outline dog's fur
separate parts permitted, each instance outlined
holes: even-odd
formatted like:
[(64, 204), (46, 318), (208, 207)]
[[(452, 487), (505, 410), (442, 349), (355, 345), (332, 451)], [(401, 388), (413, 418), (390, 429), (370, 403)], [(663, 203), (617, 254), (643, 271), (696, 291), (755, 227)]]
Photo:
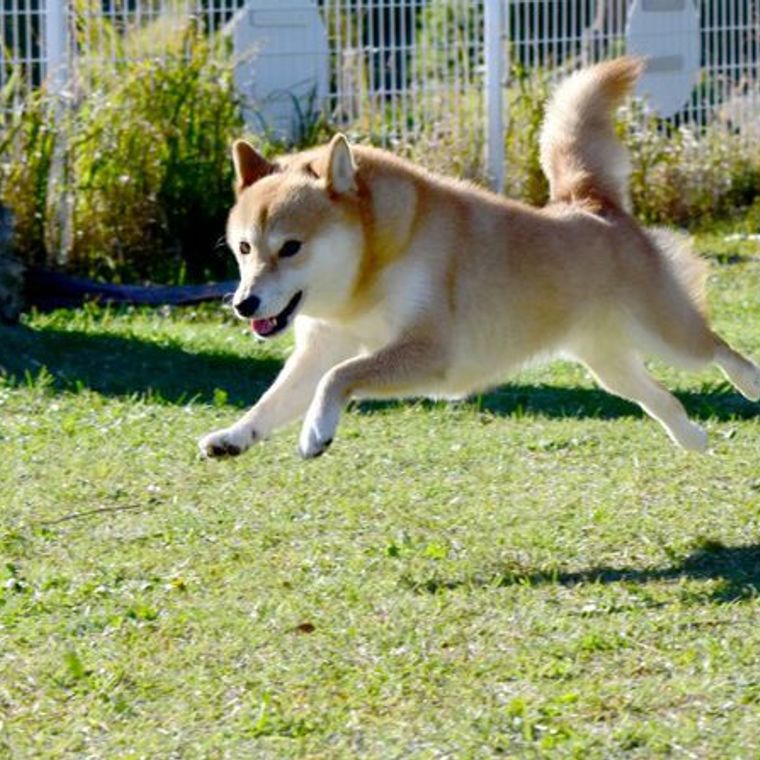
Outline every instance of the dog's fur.
[[(760, 369), (711, 331), (705, 315), (705, 266), (682, 239), (667, 231), (644, 231), (628, 213), (627, 155), (614, 133), (611, 111), (631, 89), (643, 66), (638, 59), (621, 58), (582, 70), (563, 82), (550, 102), (541, 136), (541, 162), (551, 186), (551, 203), (539, 210), (427, 172), (382, 150), (351, 146), (338, 134), (329, 145), (269, 163), (242, 140), (232, 148), (237, 178), (237, 201), (229, 216), (227, 239), (239, 262), (241, 280), (233, 301), (237, 310), (283, 328), (288, 319), (267, 319), (292, 306), (295, 293), (302, 292), (295, 319), (296, 347), (278, 378), (255, 406), (231, 427), (209, 434), (199, 444), (207, 456), (236, 455), (280, 426), (305, 415), (299, 443), (303, 457), (316, 457), (331, 443), (344, 405), (350, 398), (402, 396), (460, 397), (492, 385), (528, 362), (562, 355), (584, 363), (606, 390), (638, 403), (685, 449), (704, 450), (707, 434), (688, 419), (680, 402), (650, 377), (641, 356), (652, 353), (682, 367), (700, 367), (714, 361), (742, 394), (756, 401), (760, 396)], [(301, 242), (300, 250), (284, 258), (284, 241)]]

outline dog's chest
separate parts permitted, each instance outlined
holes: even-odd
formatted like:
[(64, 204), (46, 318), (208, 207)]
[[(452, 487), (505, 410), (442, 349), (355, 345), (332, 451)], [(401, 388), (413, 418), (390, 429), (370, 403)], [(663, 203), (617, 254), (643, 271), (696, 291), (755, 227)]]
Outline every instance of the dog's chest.
[(353, 318), (348, 326), (348, 330), (355, 336), (365, 351), (373, 352), (392, 342), (398, 333), (398, 326), (389, 318), (381, 304)]
[(432, 274), (424, 261), (405, 259), (391, 265), (379, 278), (376, 288), (376, 298), (367, 310), (353, 317), (348, 327), (357, 337), (367, 350), (374, 351), (394, 341), (402, 333), (412, 329), (422, 314), (430, 311), (433, 306)]

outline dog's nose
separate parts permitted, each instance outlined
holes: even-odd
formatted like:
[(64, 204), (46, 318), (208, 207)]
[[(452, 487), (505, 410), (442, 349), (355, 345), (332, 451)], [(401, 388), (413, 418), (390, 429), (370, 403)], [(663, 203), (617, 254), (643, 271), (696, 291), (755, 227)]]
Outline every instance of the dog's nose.
[(260, 304), (260, 300), (256, 295), (251, 295), (234, 306), (237, 312), (243, 317), (252, 317), (258, 309)]

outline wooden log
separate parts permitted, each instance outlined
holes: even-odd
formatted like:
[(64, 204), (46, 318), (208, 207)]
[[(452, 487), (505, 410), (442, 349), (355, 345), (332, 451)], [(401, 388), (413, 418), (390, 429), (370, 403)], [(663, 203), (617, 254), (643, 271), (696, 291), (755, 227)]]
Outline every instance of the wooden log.
[(99, 283), (85, 278), (75, 277), (49, 269), (33, 267), (26, 272), (26, 303), (42, 311), (80, 306), (86, 301), (93, 301), (103, 304), (117, 304), (150, 306), (173, 305), (181, 306), (196, 304), (207, 301), (219, 300), (226, 294), (234, 292), (237, 283), (233, 281), (197, 285), (175, 286), (150, 285), (146, 286)]

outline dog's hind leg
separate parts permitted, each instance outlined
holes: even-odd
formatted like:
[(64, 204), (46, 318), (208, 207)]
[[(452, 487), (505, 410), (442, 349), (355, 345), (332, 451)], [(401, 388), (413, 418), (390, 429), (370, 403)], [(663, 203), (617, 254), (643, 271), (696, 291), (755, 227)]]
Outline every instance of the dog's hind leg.
[(717, 364), (731, 383), (747, 398), (754, 401), (760, 399), (760, 367), (733, 349), (711, 329), (707, 319), (704, 286), (707, 275), (706, 264), (692, 249), (687, 238), (666, 230), (650, 231), (646, 235), (665, 266), (646, 293), (646, 299), (636, 299), (629, 312), (636, 317), (629, 322), (627, 331), (639, 348), (653, 353), (677, 366), (687, 368), (699, 368), (713, 362)]
[(649, 373), (638, 355), (632, 351), (625, 352), (618, 350), (608, 355), (598, 351), (579, 358), (593, 374), (603, 388), (614, 394), (636, 403), (649, 415), (659, 422), (674, 441), (686, 450), (704, 451), (707, 444), (707, 435), (703, 429), (690, 421), (681, 402), (657, 382)]
[(760, 401), (760, 368), (756, 364), (733, 349), (721, 339), (717, 338), (718, 343), (715, 353), (715, 361), (730, 382), (747, 398), (752, 401)]
[(738, 391), (751, 401), (760, 400), (760, 368), (752, 361), (735, 350), (719, 336), (711, 330), (702, 315), (691, 313), (688, 317), (673, 321), (667, 326), (663, 325), (657, 333), (653, 331), (639, 335), (642, 348), (649, 349), (656, 355), (678, 367), (689, 369), (697, 369), (714, 362)]

